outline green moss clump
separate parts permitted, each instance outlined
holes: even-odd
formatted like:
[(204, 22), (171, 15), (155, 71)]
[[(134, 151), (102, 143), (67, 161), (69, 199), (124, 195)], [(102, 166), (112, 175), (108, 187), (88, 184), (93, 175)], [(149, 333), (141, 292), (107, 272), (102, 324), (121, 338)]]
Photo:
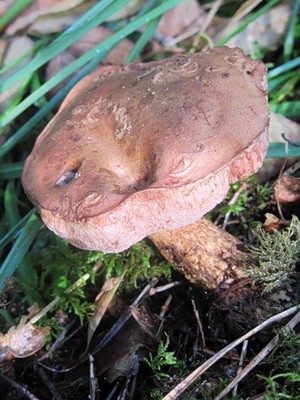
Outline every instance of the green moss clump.
[(268, 293), (281, 286), (289, 281), (293, 280), (296, 264), (299, 260), (300, 246), (300, 221), (294, 216), (288, 228), (281, 231), (275, 231), (271, 234), (264, 231), (260, 230), (257, 237), (257, 246), (249, 246), (250, 254), (257, 260), (257, 264), (246, 270), (254, 279), (258, 283), (262, 285), (263, 291), (264, 293)]

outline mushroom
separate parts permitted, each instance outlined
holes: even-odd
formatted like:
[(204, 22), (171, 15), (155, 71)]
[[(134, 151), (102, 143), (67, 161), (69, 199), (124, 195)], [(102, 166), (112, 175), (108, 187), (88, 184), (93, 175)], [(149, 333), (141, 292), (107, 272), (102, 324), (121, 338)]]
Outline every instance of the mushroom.
[(223, 200), (231, 183), (255, 173), (261, 165), (267, 149), (269, 114), (267, 103), (266, 69), (263, 63), (243, 54), (240, 49), (221, 47), (199, 53), (184, 55), (177, 55), (162, 61), (119, 66), (104, 66), (84, 78), (69, 93), (58, 112), (38, 138), (32, 152), (26, 160), (22, 178), (24, 188), (28, 196), (38, 209), (45, 224), (57, 234), (79, 248), (99, 250), (107, 252), (120, 252), (149, 235), (155, 240), (155, 234), (162, 231), (180, 230), (187, 225), (194, 223)]

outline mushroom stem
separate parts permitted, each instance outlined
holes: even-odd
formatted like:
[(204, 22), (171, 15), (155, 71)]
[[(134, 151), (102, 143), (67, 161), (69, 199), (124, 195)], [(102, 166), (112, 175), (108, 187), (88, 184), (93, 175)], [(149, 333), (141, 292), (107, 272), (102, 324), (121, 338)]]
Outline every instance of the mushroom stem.
[(247, 254), (241, 250), (243, 244), (236, 238), (203, 217), (197, 222), (175, 230), (164, 231), (148, 236), (164, 257), (176, 267), (190, 282), (198, 284), (206, 289), (215, 290), (225, 290), (229, 288), (231, 284), (245, 277), (244, 264)]

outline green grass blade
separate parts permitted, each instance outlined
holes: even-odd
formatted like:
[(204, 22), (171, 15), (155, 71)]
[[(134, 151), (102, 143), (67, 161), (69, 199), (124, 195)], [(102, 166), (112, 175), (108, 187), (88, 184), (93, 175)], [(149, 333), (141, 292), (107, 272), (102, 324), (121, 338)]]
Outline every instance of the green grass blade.
[(35, 213), (35, 209), (33, 209), (27, 214), (16, 224), (1, 238), (0, 243), (0, 252), (10, 243), (17, 238), (17, 237), (20, 233), (20, 231), (25, 225), (33, 213)]
[(296, 24), (297, 20), (297, 16), (299, 11), (300, 5), (300, 0), (295, 0), (294, 3), (291, 18), (290, 16), (289, 24), (286, 36), (284, 43), (283, 50), (284, 59), (287, 60), (291, 58), (294, 49), (295, 31)]
[(45, 48), (40, 50), (32, 60), (28, 64), (17, 71), (9, 77), (1, 79), (0, 83), (2, 86), (2, 91), (4, 91), (15, 85), (18, 81), (22, 80), (24, 76), (28, 76), (65, 49), (71, 45), (89, 31), (103, 22), (123, 6), (127, 4), (131, 0), (102, 0), (93, 7), (53, 41), (50, 45)]
[(281, 86), (275, 91), (271, 93), (270, 94), (269, 99), (269, 103), (270, 105), (280, 103), (288, 99), (291, 95), (291, 94), (295, 92), (297, 87), (300, 80), (300, 74), (295, 74), (293, 77), (281, 84)]
[(288, 72), (281, 75), (272, 79), (268, 80), (268, 90), (270, 94), (273, 90), (274, 90), (279, 86), (283, 84), (290, 79), (292, 79), (296, 76), (299, 76), (300, 78), (300, 75), (298, 71), (290, 71), (292, 72)]
[[(21, 287), (27, 287), (26, 293), (27, 293), (26, 297), (31, 305), (34, 301), (34, 288), (37, 284), (37, 276), (36, 272), (33, 267), (30, 257), (28, 253), (26, 253), (21, 261), (20, 266), (17, 272), (18, 277)], [(7, 186), (4, 195), (4, 205), (6, 220), (8, 224), (9, 228), (12, 228), (20, 222), (21, 218), (18, 206), (18, 199), (14, 183), (13, 181), (10, 181)]]
[(269, 146), (266, 158), (277, 158), (296, 157), (300, 157), (300, 143), (295, 143), (298, 145), (296, 146), (288, 145), (288, 149), (286, 152), (286, 143), (271, 143)]
[(284, 115), (288, 118), (298, 118), (300, 114), (300, 101), (287, 101), (277, 104), (270, 104), (270, 108), (272, 112)]
[(298, 57), (294, 59), (275, 68), (268, 72), (268, 79), (271, 79), (276, 77), (292, 69), (300, 66), (300, 57)]
[(25, 59), (32, 54), (33, 54), (38, 51), (45, 46), (46, 41), (41, 39), (35, 42), (33, 49), (29, 50), (28, 52), (24, 54), (20, 57), (11, 61), (7, 64), (1, 67), (0, 70), (0, 76), (5, 74), (8, 73), (12, 74), (11, 69), (12, 69), (17, 66)]
[[(126, 60), (126, 63), (130, 63), (134, 62), (145, 46), (154, 34), (161, 17), (160, 15), (160, 17), (150, 22), (145, 30), (135, 44), (134, 48), (133, 49), (129, 55)], [(152, 9), (159, 4), (157, 0), (152, 0), (148, 2), (148, 3), (141, 11), (137, 16), (138, 17), (143, 15)]]
[[(19, 87), (18, 93), (17, 91), (13, 97), (13, 99), (11, 102), (7, 108), (6, 106), (5, 114), (9, 114), (14, 112), (13, 111), (21, 102), (24, 95), (28, 89), (28, 86), (29, 88), (32, 77), (33, 76), (27, 76), (22, 83), (20, 89)], [(0, 118), (0, 122), (1, 120), (3, 114), (1, 114)]]
[(130, 63), (134, 62), (143, 49), (155, 32), (160, 20), (160, 17), (150, 22), (145, 30), (137, 41), (134, 48), (133, 49), (129, 55), (126, 60), (126, 63)]
[(181, 2), (181, 0), (166, 0), (164, 3), (154, 9), (130, 22), (127, 26), (123, 28), (113, 35), (99, 44), (69, 65), (62, 71), (49, 80), (31, 95), (30, 95), (21, 103), (8, 115), (3, 116), (0, 127), (2, 128), (12, 121), (22, 112), (31, 105), (38, 99), (62, 81), (68, 76), (80, 68), (86, 63), (97, 55), (97, 53), (108, 50), (114, 46), (125, 37), (132, 33), (136, 30), (150, 21), (158, 17), (170, 9), (175, 5)]
[(19, 14), (35, 0), (18, 0), (13, 4), (9, 8), (0, 19), (0, 30), (1, 30), (14, 18)]
[(251, 23), (262, 15), (267, 11), (270, 9), (280, 1), (278, 0), (270, 0), (262, 7), (256, 12), (250, 15), (245, 21), (240, 24), (240, 26), (231, 33), (220, 40), (218, 41), (217, 46), (221, 46), (225, 45), (228, 41), (241, 32)]
[(20, 220), (20, 216), (19, 211), (17, 204), (17, 194), (15, 190), (14, 182), (13, 181), (9, 181), (6, 187), (4, 194), (4, 205), (6, 220), (8, 223), (10, 229), (13, 226)]
[(41, 220), (34, 214), (30, 216), (30, 217), (19, 236), (16, 240), (14, 244), (3, 263), (0, 270), (0, 292), (4, 289), (5, 283), (7, 279), (11, 277), (19, 266), (22, 261), (24, 256), (28, 250), (31, 244), (35, 238), (42, 224)]
[(16, 162), (14, 163), (8, 163), (0, 164), (0, 181), (13, 179), (18, 178), (20, 178), (24, 163), (22, 162)]

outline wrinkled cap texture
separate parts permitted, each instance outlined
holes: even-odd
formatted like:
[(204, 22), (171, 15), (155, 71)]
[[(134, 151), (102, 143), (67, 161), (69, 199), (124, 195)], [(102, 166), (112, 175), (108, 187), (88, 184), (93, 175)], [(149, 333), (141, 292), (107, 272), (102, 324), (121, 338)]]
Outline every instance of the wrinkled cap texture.
[(117, 252), (122, 251), (146, 236), (164, 230), (175, 229), (196, 221), (224, 199), (231, 182), (247, 177), (260, 167), (267, 148), (267, 133), (269, 117), (267, 102), (266, 69), (263, 63), (243, 54), (241, 50), (222, 47), (203, 52), (187, 55), (178, 55), (162, 61), (100, 68), (80, 81), (69, 93), (58, 112), (38, 138), (32, 152), (26, 161), (22, 178), (25, 191), (38, 209), (45, 224), (57, 234), (80, 248)]

